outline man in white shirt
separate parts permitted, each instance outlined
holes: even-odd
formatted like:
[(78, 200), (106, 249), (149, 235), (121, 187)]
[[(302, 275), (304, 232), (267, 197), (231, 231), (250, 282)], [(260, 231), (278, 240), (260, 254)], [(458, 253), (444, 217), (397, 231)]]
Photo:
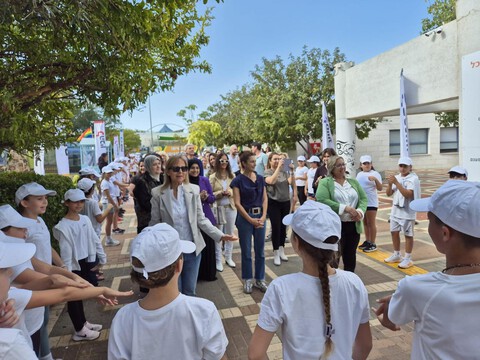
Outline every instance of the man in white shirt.
[(240, 172), (239, 161), (238, 149), (237, 145), (233, 144), (232, 144), (229, 151), (228, 158), (232, 172), (237, 176)]
[(127, 305), (120, 309), (113, 320), (109, 338), (108, 351), (108, 359), (151, 359), (154, 354), (161, 359), (223, 359), (228, 341), (219, 314), (213, 303), (205, 299), (182, 295), (178, 289), (179, 276), (183, 267), (183, 253), (192, 253), (197, 248), (193, 242), (180, 240), (178, 232), (166, 223), (161, 223), (145, 228), (133, 241), (131, 249), (132, 271), (132, 279), (143, 287), (150, 288), (149, 292), (143, 300)]
[(399, 282), (398, 287), (394, 294), (379, 300), (380, 306), (375, 312), (382, 325), (392, 330), (400, 330), (398, 326), (414, 321), (415, 329), (412, 346), (411, 359), (419, 360), (428, 359), (478, 359), (478, 340), (477, 336), (480, 320), (480, 243), (480, 228), (477, 223), (480, 218), (480, 183), (460, 180), (449, 180), (436, 191), (431, 198), (426, 198), (413, 201), (409, 206), (415, 211), (428, 211), (429, 226), (428, 231), (438, 251), (446, 256), (446, 268), (439, 272), (434, 272), (422, 275), (408, 276)]

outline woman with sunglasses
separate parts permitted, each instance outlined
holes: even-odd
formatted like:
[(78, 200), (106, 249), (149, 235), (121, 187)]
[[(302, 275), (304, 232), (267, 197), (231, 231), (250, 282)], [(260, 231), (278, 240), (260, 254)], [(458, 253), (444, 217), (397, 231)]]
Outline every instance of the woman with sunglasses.
[(229, 241), (238, 240), (234, 235), (225, 235), (206, 218), (203, 212), (199, 186), (189, 183), (188, 173), (188, 164), (186, 159), (179, 155), (168, 158), (164, 184), (152, 190), (152, 209), (150, 226), (163, 222), (172, 226), (179, 234), (181, 239), (194, 242), (196, 246), (196, 252), (189, 254), (184, 254), (184, 261), (183, 270), (179, 280), (179, 290), (186, 295), (195, 296), (202, 251), (205, 245), (200, 229), (217, 242), (222, 240)]
[[(356, 179), (346, 178), (346, 165), (344, 159), (339, 156), (330, 156), (328, 163), (328, 176), (320, 181), (316, 193), (316, 200), (327, 205), (340, 216), (342, 226), (339, 253), (343, 260), (344, 270), (354, 272), (356, 264), (356, 250), (360, 239), (360, 235), (363, 231), (363, 220), (367, 205), (367, 197), (365, 192)], [(334, 262), (334, 267), (338, 267), (338, 259)]]
[[(235, 225), (235, 221), (237, 214), (233, 198), (233, 190), (230, 185), (235, 176), (232, 171), (229, 160), (226, 154), (222, 153), (216, 157), (215, 164), (215, 173), (211, 175), (209, 179), (213, 190), (213, 194), (216, 200), (217, 226), (219, 229), (227, 233), (233, 234)], [(236, 267), (236, 263), (232, 260), (233, 242), (226, 242), (224, 245), (224, 254), (226, 264), (232, 268)], [(219, 271), (223, 271), (222, 257), (222, 247), (220, 243), (216, 243), (216, 269)]]

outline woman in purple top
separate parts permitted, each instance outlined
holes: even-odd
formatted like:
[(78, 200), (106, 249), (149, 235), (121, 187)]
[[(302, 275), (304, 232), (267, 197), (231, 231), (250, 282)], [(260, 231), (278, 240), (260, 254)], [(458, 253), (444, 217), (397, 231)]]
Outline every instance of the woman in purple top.
[[(189, 176), (189, 180), (190, 184), (194, 184), (200, 186), (200, 197), (202, 204), (202, 206), (205, 217), (209, 219), (212, 225), (217, 225), (212, 211), (210, 205), (216, 201), (208, 178), (204, 176), (200, 176), (200, 165), (201, 161), (195, 158), (188, 160)], [(202, 231), (201, 230), (206, 245), (202, 252), (200, 267), (198, 276), (198, 280), (212, 281), (216, 280), (216, 268), (215, 245), (215, 241)]]

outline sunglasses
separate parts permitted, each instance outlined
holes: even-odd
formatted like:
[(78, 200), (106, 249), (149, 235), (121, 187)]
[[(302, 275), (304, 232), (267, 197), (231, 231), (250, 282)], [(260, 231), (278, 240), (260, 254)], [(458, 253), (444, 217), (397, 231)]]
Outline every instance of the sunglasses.
[(227, 160), (219, 160), (220, 163), (224, 164), (230, 162)]
[(188, 172), (188, 167), (186, 166), (174, 166), (176, 167), (171, 167), (170, 170), (172, 170), (172, 171), (177, 173), (180, 172)]

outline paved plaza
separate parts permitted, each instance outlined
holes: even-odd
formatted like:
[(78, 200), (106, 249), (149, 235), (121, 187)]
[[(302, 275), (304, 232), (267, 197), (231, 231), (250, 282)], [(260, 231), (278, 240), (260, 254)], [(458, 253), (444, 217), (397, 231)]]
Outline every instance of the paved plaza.
[[(441, 270), (445, 264), (443, 256), (437, 252), (428, 235), (426, 214), (420, 213), (417, 218), (418, 223), (415, 227), (415, 243), (413, 255), (415, 267), (405, 270), (400, 269), (395, 265), (386, 264), (382, 261), (392, 250), (388, 220), (392, 199), (387, 197), (384, 191), (380, 193), (380, 204), (377, 219), (378, 231), (377, 242), (380, 250), (368, 254), (358, 251), (356, 272), (364, 282), (368, 290), (370, 305), (376, 307), (376, 300), (393, 292), (399, 280), (406, 276)], [(254, 288), (253, 293), (248, 295), (243, 293), (240, 264), (240, 248), (236, 242), (233, 259), (238, 265), (234, 270), (226, 266), (222, 273), (217, 273), (217, 281), (199, 283), (197, 288), (198, 296), (209, 299), (215, 303), (222, 319), (229, 341), (227, 352), (228, 359), (246, 359), (248, 343), (258, 318), (259, 308), (263, 295), (259, 290)], [(94, 341), (77, 343), (70, 340), (73, 329), (64, 304), (51, 308), (50, 341), (54, 356), (65, 360), (76, 359), (93, 360), (107, 358), (107, 343), (111, 321), (121, 304), (115, 307), (102, 307), (94, 301), (87, 301), (85, 307), (88, 321), (104, 325), (100, 338)], [(131, 201), (125, 207), (127, 211), (121, 226), (127, 230), (124, 235), (115, 237), (121, 241), (121, 246), (106, 248), (109, 263), (104, 269), (106, 279), (101, 284), (124, 290), (133, 288), (135, 295), (130, 298), (120, 299), (121, 303), (127, 303), (137, 300), (139, 295), (138, 287), (130, 282), (129, 244), (136, 233), (136, 220)], [(373, 349), (368, 359), (409, 359), (412, 338), (413, 324), (406, 325), (399, 331), (393, 332), (381, 326), (372, 312), (370, 321), (373, 339)], [(281, 275), (298, 271), (302, 268), (300, 258), (294, 254), (290, 243), (286, 244), (286, 250), (290, 260), (280, 266), (273, 265), (273, 253), (271, 243), (266, 243), (265, 249), (266, 263), (266, 278), (268, 282)], [(421, 181), (423, 197), (431, 195), (448, 177), (446, 169), (418, 171), (417, 173)], [(277, 334), (272, 341), (268, 353), (270, 359), (282, 359), (281, 342), (281, 334)]]

